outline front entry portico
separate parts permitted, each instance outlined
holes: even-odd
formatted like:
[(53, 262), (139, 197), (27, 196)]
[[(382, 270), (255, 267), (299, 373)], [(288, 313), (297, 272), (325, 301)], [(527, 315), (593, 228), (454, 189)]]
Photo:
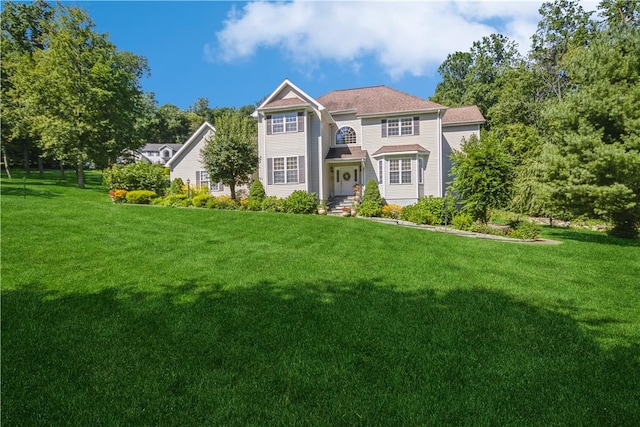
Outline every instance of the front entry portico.
[(334, 166), (333, 179), (333, 194), (336, 196), (350, 196), (354, 194), (354, 184), (361, 184), (360, 169), (360, 164), (354, 164), (350, 165), (346, 165)]

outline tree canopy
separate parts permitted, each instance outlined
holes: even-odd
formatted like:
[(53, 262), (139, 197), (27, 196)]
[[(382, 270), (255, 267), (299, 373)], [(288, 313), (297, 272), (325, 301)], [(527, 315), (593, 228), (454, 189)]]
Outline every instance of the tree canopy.
[(250, 182), (252, 174), (256, 171), (258, 164), (257, 139), (257, 126), (255, 120), (239, 111), (229, 111), (217, 118), (215, 128), (215, 135), (207, 140), (201, 154), (201, 160), (210, 177), (213, 182), (221, 182), (230, 188), (231, 197), (236, 199), (236, 187), (241, 184), (245, 184)]

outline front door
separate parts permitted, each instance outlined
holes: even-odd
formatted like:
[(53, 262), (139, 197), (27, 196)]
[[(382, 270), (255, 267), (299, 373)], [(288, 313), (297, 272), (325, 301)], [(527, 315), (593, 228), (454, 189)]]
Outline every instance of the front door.
[(334, 179), (335, 189), (335, 194), (338, 196), (350, 196), (354, 194), (354, 186), (358, 181), (358, 166), (352, 166), (350, 167), (345, 167), (335, 168), (335, 175)]

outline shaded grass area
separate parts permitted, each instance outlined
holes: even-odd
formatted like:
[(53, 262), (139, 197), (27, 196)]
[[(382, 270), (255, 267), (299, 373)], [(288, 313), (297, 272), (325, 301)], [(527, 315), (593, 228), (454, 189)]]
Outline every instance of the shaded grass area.
[[(20, 196), (21, 180), (2, 180), (2, 420), (4, 425), (167, 425), (264, 425), (268, 424), (375, 425), (640, 425), (640, 301), (640, 249), (637, 245), (591, 232), (545, 228), (545, 236), (564, 241), (560, 246), (525, 246), (453, 236), (345, 218), (113, 205), (93, 174), (87, 191), (56, 183), (56, 177), (26, 180), (34, 195)], [(46, 190), (58, 196), (39, 197)]]
[(603, 352), (569, 317), (530, 307), (500, 293), (484, 290), (453, 290), (440, 296), (430, 291), (403, 292), (371, 282), (303, 283), (284, 288), (268, 283), (230, 290), (214, 283), (190, 283), (151, 293), (106, 289), (94, 294), (60, 295), (33, 284), (3, 295), (3, 419), (7, 426), (42, 421), (55, 424), (125, 424), (132, 425), (191, 424), (248, 425), (312, 423), (360, 425), (391, 424), (495, 424), (632, 425), (638, 422), (638, 347), (619, 348), (614, 352)]

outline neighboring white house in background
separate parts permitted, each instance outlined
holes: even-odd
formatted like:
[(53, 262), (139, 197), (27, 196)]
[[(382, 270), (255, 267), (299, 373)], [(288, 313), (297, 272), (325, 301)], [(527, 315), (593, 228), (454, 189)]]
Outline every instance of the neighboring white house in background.
[(151, 143), (142, 147), (138, 150), (139, 154), (137, 160), (148, 163), (165, 165), (178, 151), (182, 148), (183, 144)]
[(480, 125), (486, 121), (476, 106), (449, 108), (385, 86), (379, 86), (333, 91), (315, 99), (286, 79), (253, 113), (258, 122), (259, 175), (268, 196), (286, 197), (297, 189), (316, 193), (319, 199), (353, 195), (354, 184), (363, 185), (370, 179), (377, 179), (382, 197), (389, 203), (408, 205), (427, 195), (443, 196), (449, 177), (451, 167), (449, 155), (453, 149), (459, 149), (463, 139), (475, 134), (480, 137)]
[(212, 138), (215, 134), (215, 127), (208, 122), (204, 122), (189, 138), (181, 147), (179, 151), (167, 162), (166, 166), (170, 168), (170, 178), (172, 181), (177, 178), (181, 178), (186, 185), (187, 181), (192, 186), (196, 188), (207, 187), (212, 195), (229, 195), (230, 193), (228, 189), (220, 183), (212, 183), (209, 178), (208, 174), (204, 168), (201, 161), (201, 152), (205, 145), (207, 139)]

